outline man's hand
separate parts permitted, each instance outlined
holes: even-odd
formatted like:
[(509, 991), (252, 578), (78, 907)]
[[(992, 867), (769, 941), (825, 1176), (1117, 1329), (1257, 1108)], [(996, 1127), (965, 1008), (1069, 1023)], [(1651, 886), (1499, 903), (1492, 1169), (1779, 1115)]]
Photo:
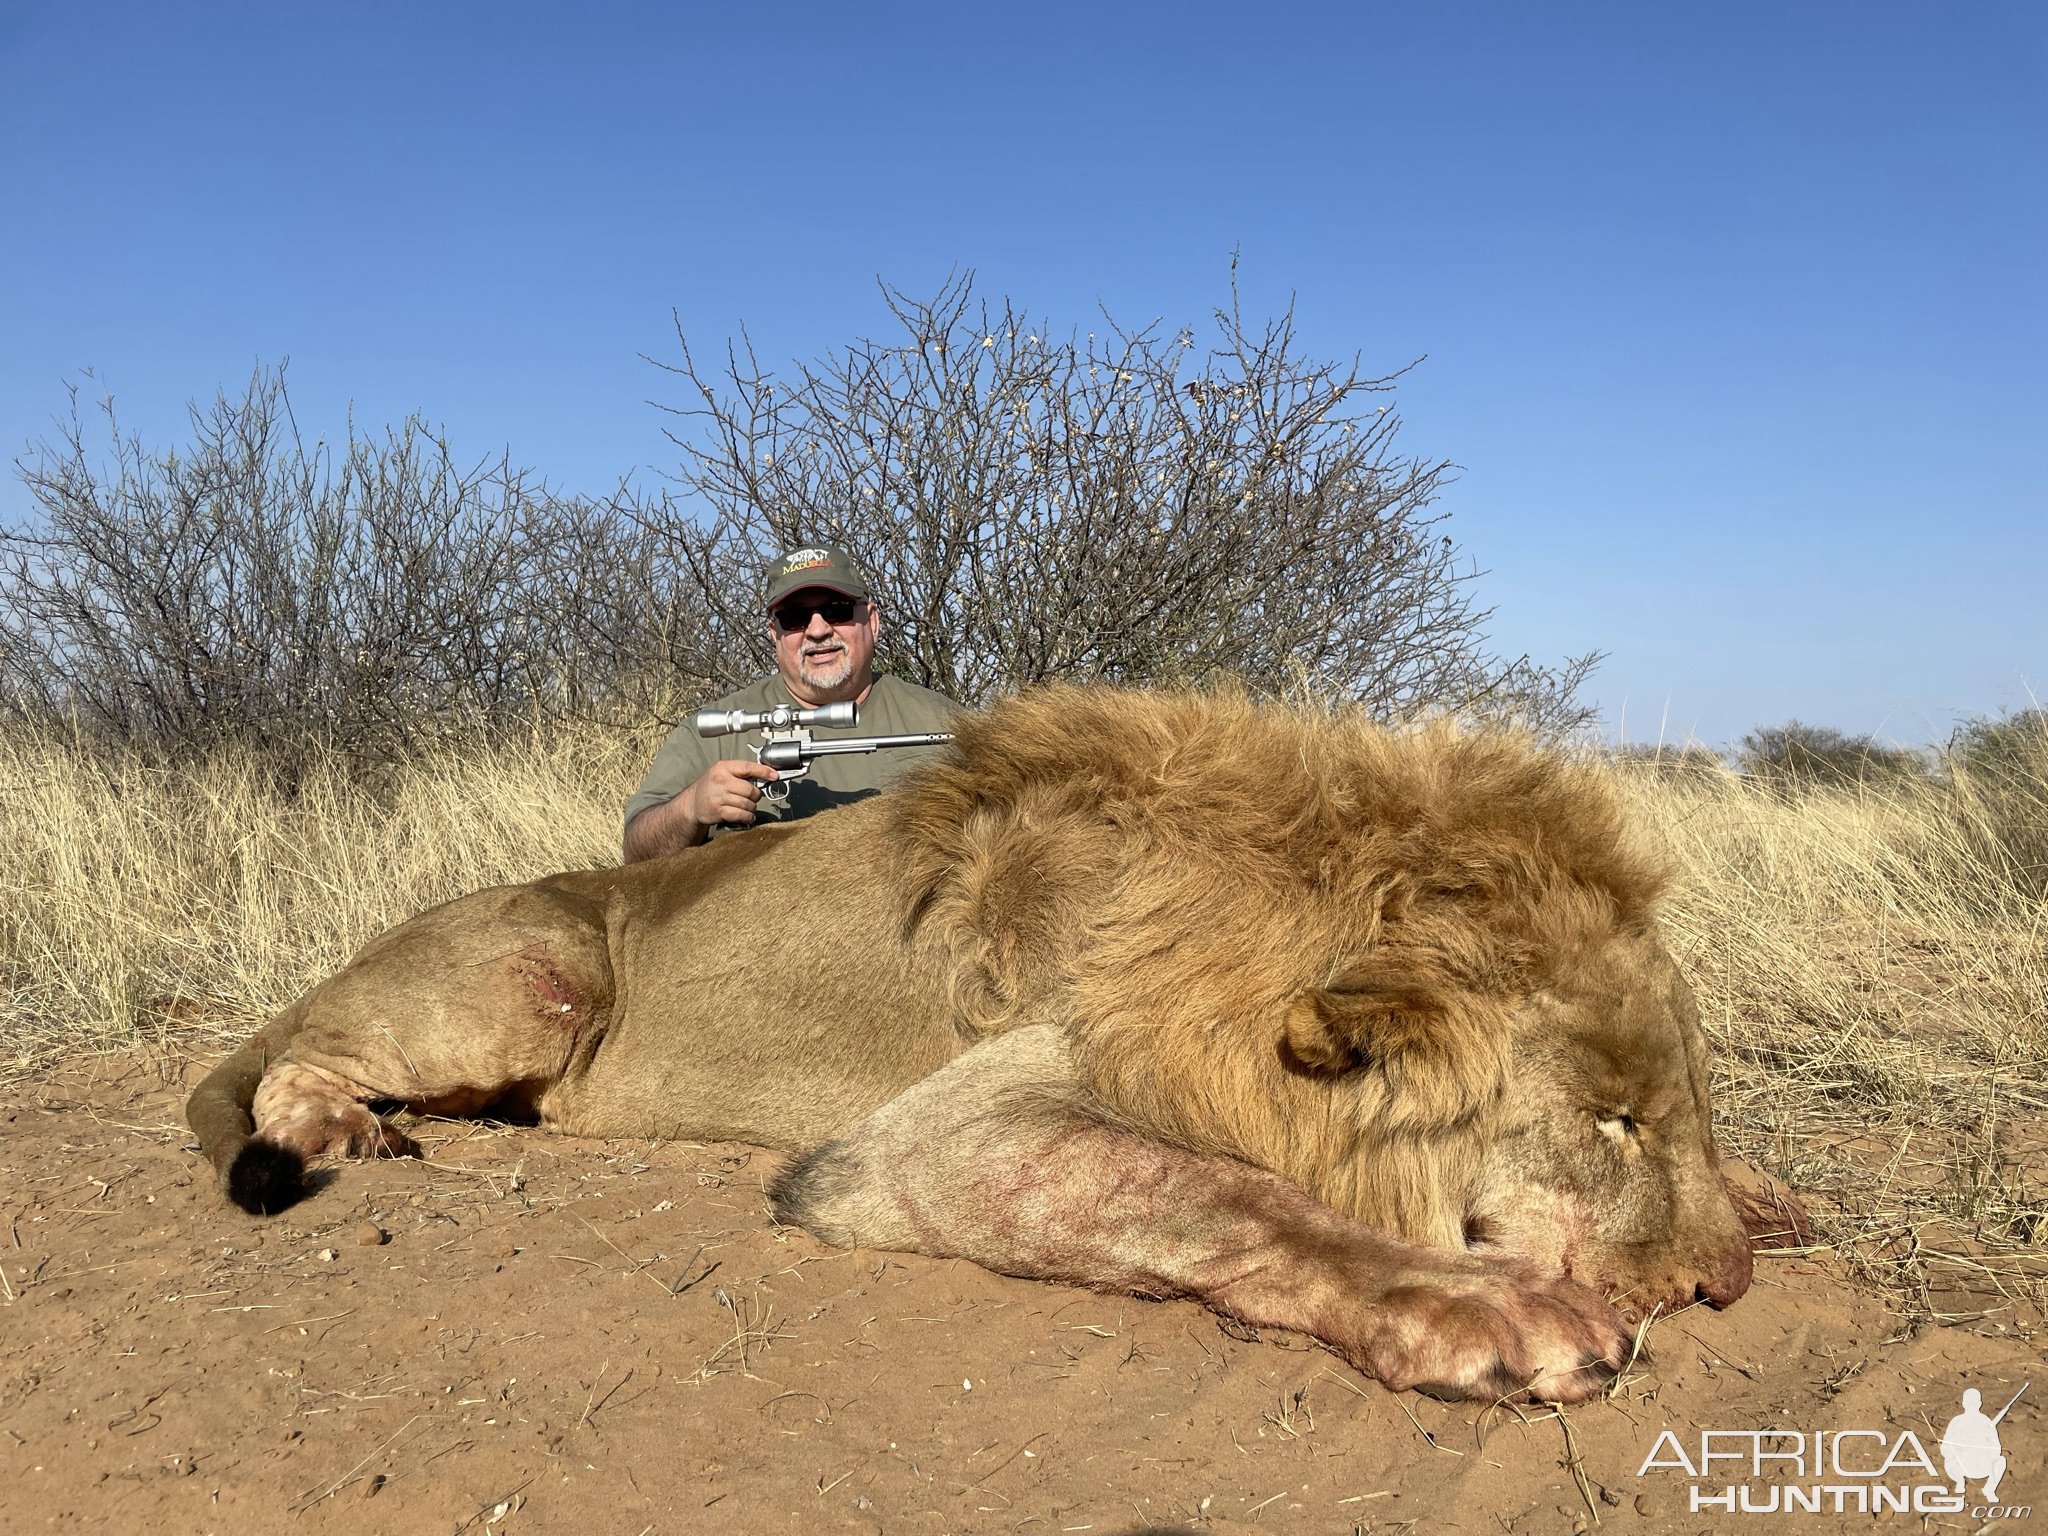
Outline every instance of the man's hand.
[(722, 823), (750, 826), (756, 819), (755, 808), (763, 785), (781, 777), (773, 767), (747, 760), (719, 760), (670, 801), (637, 814), (625, 829), (623, 859), (628, 864), (704, 843), (712, 827)]
[(720, 823), (751, 825), (756, 819), (755, 808), (761, 793), (760, 786), (780, 778), (776, 768), (748, 760), (721, 760), (713, 764), (676, 798), (685, 804), (684, 815), (703, 829), (693, 841), (701, 841), (711, 827)]

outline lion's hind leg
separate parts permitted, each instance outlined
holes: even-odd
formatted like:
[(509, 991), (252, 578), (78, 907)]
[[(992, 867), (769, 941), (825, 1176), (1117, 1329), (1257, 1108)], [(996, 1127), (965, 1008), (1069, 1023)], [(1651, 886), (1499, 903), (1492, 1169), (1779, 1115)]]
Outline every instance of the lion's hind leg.
[(1271, 1172), (1226, 1157), (1207, 1156), (1122, 1128), (1080, 1097), (1059, 1030), (1041, 1025), (986, 1041), (892, 1101), (848, 1134), (788, 1164), (769, 1191), (778, 1216), (840, 1246), (869, 1246), (968, 1258), (997, 1271), (1155, 1297), (1189, 1297), (1245, 1322), (1310, 1334), (1386, 1385), (1482, 1399), (1525, 1394), (1546, 1400), (1578, 1401), (1600, 1391), (1629, 1356), (1630, 1331), (1604, 1298), (1562, 1275), (1537, 1275), (1509, 1262), (1424, 1247), (1342, 1216)]
[(614, 992), (603, 914), (599, 905), (551, 882), (483, 891), (432, 910), (386, 933), (294, 1005), (195, 1091), (188, 1113), (229, 1197), (246, 1211), (271, 1215), (306, 1193), (305, 1169), (313, 1158), (410, 1155), (415, 1145), (375, 1112), (380, 1101), (439, 1116), (495, 1111), (545, 1120), (545, 1100), (578, 1060), (587, 1061), (610, 1024)]

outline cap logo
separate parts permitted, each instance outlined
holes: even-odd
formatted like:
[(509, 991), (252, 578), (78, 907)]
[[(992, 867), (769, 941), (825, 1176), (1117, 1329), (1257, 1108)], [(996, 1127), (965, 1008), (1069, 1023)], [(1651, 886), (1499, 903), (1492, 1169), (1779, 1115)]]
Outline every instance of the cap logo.
[(782, 562), (777, 575), (787, 575), (802, 570), (819, 568), (833, 563), (829, 552), (821, 549), (812, 548), (791, 552)]

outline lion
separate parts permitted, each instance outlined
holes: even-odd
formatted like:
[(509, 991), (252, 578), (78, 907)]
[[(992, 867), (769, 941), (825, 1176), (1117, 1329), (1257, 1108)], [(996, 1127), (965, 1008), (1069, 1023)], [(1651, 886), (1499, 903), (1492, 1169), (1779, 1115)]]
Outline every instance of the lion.
[(1055, 685), (961, 718), (953, 746), (886, 796), (631, 866), (580, 871), (467, 895), (394, 927), (281, 1014), (194, 1091), (188, 1116), (233, 1201), (262, 1214), (300, 1196), (309, 1158), (413, 1151), (378, 1109), (518, 1116), (572, 1135), (736, 1140), (794, 1152), (768, 1190), (775, 1217), (833, 1243), (968, 1258), (996, 1271), (1154, 1297), (1191, 1297), (1241, 1322), (1308, 1333), (1387, 1387), (1469, 1397), (1587, 1398), (1631, 1358), (1635, 1321), (1701, 1300), (1725, 1307), (1751, 1282), (1751, 1247), (1719, 1168), (1709, 1115), (1707, 1046), (1689, 989), (1657, 935), (1663, 868), (1634, 840), (1600, 772), (1513, 736), (1435, 725), (1408, 731), (1221, 694)]

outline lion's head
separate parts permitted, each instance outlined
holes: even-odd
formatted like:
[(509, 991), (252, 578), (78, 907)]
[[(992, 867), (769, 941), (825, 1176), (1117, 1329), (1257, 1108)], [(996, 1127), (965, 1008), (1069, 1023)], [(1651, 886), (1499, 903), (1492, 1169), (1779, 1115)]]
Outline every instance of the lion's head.
[(1751, 1249), (1720, 1172), (1707, 1093), (1707, 1046), (1690, 988), (1654, 937), (1620, 937), (1598, 951), (1577, 956), (1569, 974), (1531, 994), (1517, 1018), (1508, 1092), (1493, 1118), (1477, 1175), (1466, 1197), (1466, 1242), (1492, 1246), (1573, 1275), (1610, 1294), (1629, 1312), (1669, 1311), (1698, 1299), (1725, 1306), (1745, 1293), (1751, 1278)]
[(1738, 1297), (1749, 1283), (1749, 1247), (1717, 1169), (1706, 1095), (1706, 1047), (1688, 989), (1656, 936), (1655, 906), (1666, 874), (1629, 833), (1602, 772), (1511, 735), (1435, 727), (1393, 732), (1357, 718), (1260, 705), (1240, 696), (1041, 689), (963, 723), (957, 753), (918, 776), (897, 809), (912, 916), (956, 955), (961, 1027), (980, 1034), (1023, 1022), (1063, 1022), (1106, 1111), (1149, 1133), (1268, 1166), (1347, 1213), (1421, 1241), (1510, 1251), (1611, 1290), (1632, 1310)]

